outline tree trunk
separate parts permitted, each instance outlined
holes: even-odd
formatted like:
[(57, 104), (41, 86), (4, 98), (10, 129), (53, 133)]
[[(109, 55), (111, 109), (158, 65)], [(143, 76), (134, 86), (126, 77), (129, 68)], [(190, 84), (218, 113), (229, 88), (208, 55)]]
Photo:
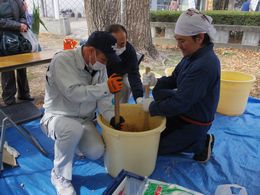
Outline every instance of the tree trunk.
[(227, 9), (229, 0), (217, 0), (213, 1), (214, 3), (213, 2), (214, 6), (214, 10), (223, 10)]
[(150, 7), (150, 0), (108, 0), (84, 0), (85, 4), (85, 8), (88, 28), (88, 32), (89, 34), (96, 30), (104, 30), (105, 26), (115, 23), (119, 23), (123, 24), (126, 28), (128, 32), (128, 40), (133, 44), (136, 49), (148, 54), (149, 55), (154, 58), (158, 56), (158, 52), (157, 51), (152, 43), (149, 15)]
[(121, 23), (121, 24), (125, 24), (126, 22), (126, 0), (121, 0), (121, 19), (120, 17), (121, 21), (120, 19)]
[(128, 32), (128, 40), (134, 45), (136, 49), (149, 54), (150, 56), (154, 58), (158, 56), (158, 53), (154, 46), (152, 42), (149, 14), (150, 10), (150, 0), (125, 0), (126, 21), (123, 25), (127, 28)]
[(236, 1), (234, 0), (229, 0), (228, 6), (228, 10), (234, 10), (235, 4)]
[(85, 9), (87, 21), (88, 31), (89, 34), (97, 30), (104, 30), (106, 26), (115, 23), (119, 23), (120, 21), (120, 0), (108, 0), (110, 1), (104, 0), (84, 0), (85, 5)]

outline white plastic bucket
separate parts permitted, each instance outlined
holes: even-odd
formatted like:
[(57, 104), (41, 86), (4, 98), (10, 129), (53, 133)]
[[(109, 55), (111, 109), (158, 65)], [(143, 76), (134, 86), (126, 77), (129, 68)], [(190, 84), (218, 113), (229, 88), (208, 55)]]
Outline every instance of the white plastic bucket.
[(255, 76), (248, 74), (240, 72), (228, 71), (222, 71), (221, 74), (220, 96), (217, 111), (218, 112), (225, 115), (234, 116), (242, 114), (245, 110), (250, 91), (255, 80), (256, 80)]
[[(125, 131), (119, 131), (112, 128), (110, 126), (100, 115), (97, 120), (103, 131), (102, 132), (106, 147), (105, 159), (104, 159), (106, 168), (108, 172), (111, 176), (116, 177), (121, 170), (124, 169), (142, 176), (147, 176), (151, 175), (155, 167), (160, 137), (160, 133), (165, 129), (166, 123), (166, 118), (157, 116), (153, 117), (143, 111), (141, 105), (137, 104), (120, 104), (120, 115), (123, 116), (126, 122), (126, 125), (129, 132)], [(144, 121), (147, 121), (146, 125), (145, 126)], [(146, 128), (149, 130), (142, 131)]]

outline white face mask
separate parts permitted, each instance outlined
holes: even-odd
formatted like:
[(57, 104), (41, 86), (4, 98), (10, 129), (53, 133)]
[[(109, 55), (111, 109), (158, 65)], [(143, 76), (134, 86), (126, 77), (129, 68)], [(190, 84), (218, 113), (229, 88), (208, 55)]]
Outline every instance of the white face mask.
[(122, 54), (126, 49), (126, 47), (121, 47), (123, 48), (115, 48), (115, 51), (118, 56)]
[(96, 61), (96, 63), (92, 65), (92, 69), (96, 71), (102, 70), (106, 65), (101, 63), (102, 62)]
[(102, 62), (97, 61), (93, 64), (91, 64), (91, 56), (89, 56), (89, 64), (87, 66), (88, 68), (96, 71), (102, 70), (106, 65), (101, 63)]

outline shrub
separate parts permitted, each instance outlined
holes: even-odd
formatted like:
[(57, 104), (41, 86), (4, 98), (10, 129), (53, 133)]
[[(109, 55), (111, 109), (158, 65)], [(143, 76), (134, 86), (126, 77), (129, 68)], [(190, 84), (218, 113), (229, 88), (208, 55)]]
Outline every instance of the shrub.
[[(213, 18), (213, 24), (237, 25), (254, 26), (260, 26), (260, 12), (252, 12), (232, 11), (220, 10), (217, 10), (213, 11), (207, 11), (203, 13), (207, 14)], [(151, 11), (150, 14), (150, 21), (153, 22), (176, 22), (181, 13), (182, 12), (176, 11)]]

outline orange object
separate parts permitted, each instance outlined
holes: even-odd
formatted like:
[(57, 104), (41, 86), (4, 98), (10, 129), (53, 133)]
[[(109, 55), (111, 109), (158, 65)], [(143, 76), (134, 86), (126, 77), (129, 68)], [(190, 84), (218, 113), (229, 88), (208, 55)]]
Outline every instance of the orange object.
[(65, 38), (63, 42), (64, 50), (74, 49), (78, 42), (72, 39), (66, 38), (66, 40)]
[(111, 93), (115, 93), (119, 92), (122, 88), (123, 85), (122, 80), (123, 80), (122, 77), (116, 74), (112, 74), (108, 79), (108, 81), (107, 81), (109, 89)]

